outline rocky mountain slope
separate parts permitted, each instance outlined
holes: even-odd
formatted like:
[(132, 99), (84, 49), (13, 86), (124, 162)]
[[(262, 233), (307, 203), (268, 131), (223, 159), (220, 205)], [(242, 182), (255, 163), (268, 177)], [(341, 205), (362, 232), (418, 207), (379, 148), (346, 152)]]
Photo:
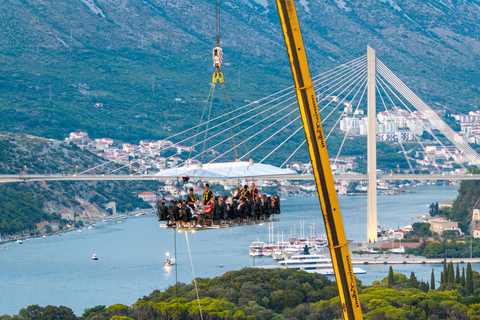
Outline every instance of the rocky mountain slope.
[[(87, 182), (55, 181), (49, 182), (8, 183), (0, 184), (0, 235), (10, 234), (27, 229), (34, 230), (38, 222), (56, 220), (58, 215), (67, 209), (72, 211), (75, 215), (85, 218), (93, 217), (109, 213), (106, 209), (108, 203), (114, 200), (118, 212), (131, 211), (137, 207), (145, 208), (150, 206), (137, 197), (137, 193), (148, 190), (155, 190), (155, 183), (149, 182)], [(47, 174), (63, 172), (67, 174), (73, 174), (102, 163), (104, 160), (86, 151), (82, 151), (75, 146), (57, 140), (41, 138), (19, 134), (0, 135), (0, 174)], [(104, 173), (116, 168), (108, 164), (100, 168)]]
[[(0, 19), (0, 63), (0, 108), (6, 119), (0, 125), (0, 129), (25, 132), (59, 139), (70, 130), (86, 130), (93, 136), (107, 136), (133, 142), (146, 138), (160, 138), (167, 135), (169, 131), (184, 128), (191, 124), (184, 118), (187, 113), (192, 120), (200, 117), (212, 72), (211, 49), (214, 44), (214, 1), (116, 0), (2, 0)], [(377, 56), (431, 105), (457, 111), (474, 109), (478, 103), (479, 23), (480, 6), (477, 1), (366, 0), (299, 0), (297, 6), (313, 75), (364, 54), (367, 44), (377, 50)], [(274, 0), (243, 0), (239, 1), (222, 1), (221, 43), (228, 65), (223, 69), (233, 102), (237, 107), (244, 99), (255, 100), (292, 83)], [(175, 103), (175, 97), (183, 98), (183, 103)]]

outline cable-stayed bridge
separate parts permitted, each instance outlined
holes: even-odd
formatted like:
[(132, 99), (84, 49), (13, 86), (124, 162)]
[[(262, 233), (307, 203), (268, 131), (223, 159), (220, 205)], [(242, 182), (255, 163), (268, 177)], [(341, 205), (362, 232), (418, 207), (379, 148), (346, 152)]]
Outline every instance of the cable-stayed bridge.
[[(470, 174), (465, 165), (480, 167), (480, 157), (465, 140), (461, 139), (431, 108), (414, 93), (384, 64), (376, 57), (373, 49), (368, 48), (367, 55), (358, 58), (313, 77), (321, 121), (325, 131), (332, 164), (339, 162), (343, 150), (349, 139), (359, 131), (365, 131), (367, 138), (367, 174), (335, 174), (334, 178), (340, 180), (368, 180), (368, 206), (367, 211), (368, 241), (377, 242), (377, 212), (376, 208), (377, 180), (478, 180), (480, 175)], [(109, 171), (105, 171), (106, 165), (117, 161), (112, 160), (77, 173), (50, 175), (34, 175), (28, 174), (0, 175), (0, 182), (46, 181), (71, 180), (78, 181), (93, 180), (141, 180), (145, 181), (178, 179), (178, 176), (158, 176), (138, 173), (126, 174), (133, 166), (142, 164), (152, 158), (152, 150), (171, 153), (166, 160), (176, 159), (174, 166), (211, 164), (234, 159), (252, 161), (259, 164), (276, 162), (282, 168), (306, 151), (303, 129), (293, 87), (289, 87), (237, 108), (233, 108), (228, 97), (224, 95), (225, 105), (214, 103), (214, 84), (212, 84), (199, 124), (172, 135), (164, 140), (147, 154), (142, 153), (140, 157)], [(387, 138), (399, 145), (408, 165), (408, 173), (378, 174), (377, 169), (377, 113), (385, 109), (386, 123), (395, 124), (400, 120), (387, 111), (402, 107), (408, 114), (410, 130), (396, 131), (387, 134)], [(413, 141), (425, 152), (429, 142), (444, 149), (446, 159), (451, 159), (463, 174), (455, 174), (431, 157), (431, 174), (417, 174), (405, 146), (408, 140)], [(257, 175), (255, 179), (313, 180), (313, 175), (303, 174)], [(367, 116), (362, 119), (364, 128), (355, 127), (363, 114), (363, 108), (367, 108)], [(427, 143), (421, 136), (425, 131), (433, 138)], [(175, 153), (170, 151), (182, 144), (188, 146)], [(178, 158), (186, 149), (189, 153), (188, 158)], [(343, 137), (337, 135), (342, 124)], [(337, 145), (329, 144), (335, 136)], [(278, 153), (285, 155), (280, 159)]]

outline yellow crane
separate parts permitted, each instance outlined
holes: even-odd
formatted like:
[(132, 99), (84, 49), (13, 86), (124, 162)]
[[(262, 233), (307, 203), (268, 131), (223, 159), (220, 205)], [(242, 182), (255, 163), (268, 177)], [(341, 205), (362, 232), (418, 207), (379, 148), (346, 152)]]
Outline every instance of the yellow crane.
[(299, 107), (304, 128), (313, 170), (328, 238), (330, 251), (340, 298), (345, 319), (363, 319), (362, 312), (348, 246), (346, 238), (335, 188), (322, 126), (313, 85), (303, 42), (299, 23), (295, 7), (294, 0), (276, 0), (278, 10), (290, 63)]

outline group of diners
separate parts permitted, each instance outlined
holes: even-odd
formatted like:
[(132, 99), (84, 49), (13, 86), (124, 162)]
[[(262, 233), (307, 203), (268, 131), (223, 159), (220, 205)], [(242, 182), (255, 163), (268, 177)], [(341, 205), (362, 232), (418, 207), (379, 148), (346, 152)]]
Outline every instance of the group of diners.
[(254, 183), (251, 183), (250, 190), (246, 184), (242, 189), (236, 188), (235, 192), (231, 192), (231, 198), (227, 195), (220, 195), (214, 196), (209, 184), (205, 184), (205, 190), (200, 200), (193, 193), (193, 188), (189, 189), (189, 193), (186, 199), (171, 200), (168, 205), (165, 199), (157, 203), (157, 213), (160, 221), (165, 221), (167, 227), (196, 227), (200, 228), (208, 225), (261, 220), (269, 219), (272, 214), (280, 214), (280, 200), (278, 196), (267, 197), (265, 194), (260, 194)]

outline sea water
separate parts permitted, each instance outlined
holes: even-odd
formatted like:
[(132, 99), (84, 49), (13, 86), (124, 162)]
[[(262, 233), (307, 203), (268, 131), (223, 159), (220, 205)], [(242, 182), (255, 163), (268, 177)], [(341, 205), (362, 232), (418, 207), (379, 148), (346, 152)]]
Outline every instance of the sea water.
[[(116, 303), (133, 304), (137, 299), (149, 294), (155, 289), (162, 289), (175, 284), (176, 279), (181, 282), (192, 283), (193, 275), (185, 234), (159, 228), (159, 223), (155, 215), (143, 217), (131, 217), (118, 224), (116, 220), (96, 223), (94, 228), (80, 233), (74, 231), (46, 237), (24, 240), (23, 244), (7, 243), (7, 250), (0, 250), (0, 314), (17, 314), (20, 309), (32, 304), (66, 306), (72, 308), (77, 315), (81, 315), (85, 308)], [(249, 255), (249, 244), (257, 239), (268, 241), (268, 222), (262, 226), (258, 225), (197, 232), (188, 236), (195, 277), (216, 277), (227, 271), (258, 265), (273, 264), (272, 258), (265, 257), (252, 259)], [(411, 218), (419, 214), (427, 214), (430, 202), (454, 200), (457, 194), (457, 186), (425, 186), (411, 189), (416, 193), (378, 197), (378, 220), (381, 227), (394, 228), (412, 223)], [(304, 220), (306, 237), (310, 235), (310, 227), (314, 222), (319, 234), (325, 233), (318, 197), (290, 197), (281, 203), (282, 209), (279, 222), (274, 222), (275, 241), (283, 236), (285, 240), (289, 238), (294, 226), (299, 236), (301, 220)], [(339, 196), (341, 211), (347, 238), (356, 241), (366, 240), (366, 196)], [(405, 273), (408, 277), (413, 270), (419, 279), (430, 281), (431, 269), (435, 266), (436, 278), (440, 277), (441, 265), (394, 265), (394, 271)], [(357, 277), (366, 285), (387, 276), (389, 265), (361, 265), (368, 273)], [(165, 252), (175, 255), (175, 242), (178, 266), (164, 267)], [(91, 258), (95, 251), (100, 259), (94, 262)]]

